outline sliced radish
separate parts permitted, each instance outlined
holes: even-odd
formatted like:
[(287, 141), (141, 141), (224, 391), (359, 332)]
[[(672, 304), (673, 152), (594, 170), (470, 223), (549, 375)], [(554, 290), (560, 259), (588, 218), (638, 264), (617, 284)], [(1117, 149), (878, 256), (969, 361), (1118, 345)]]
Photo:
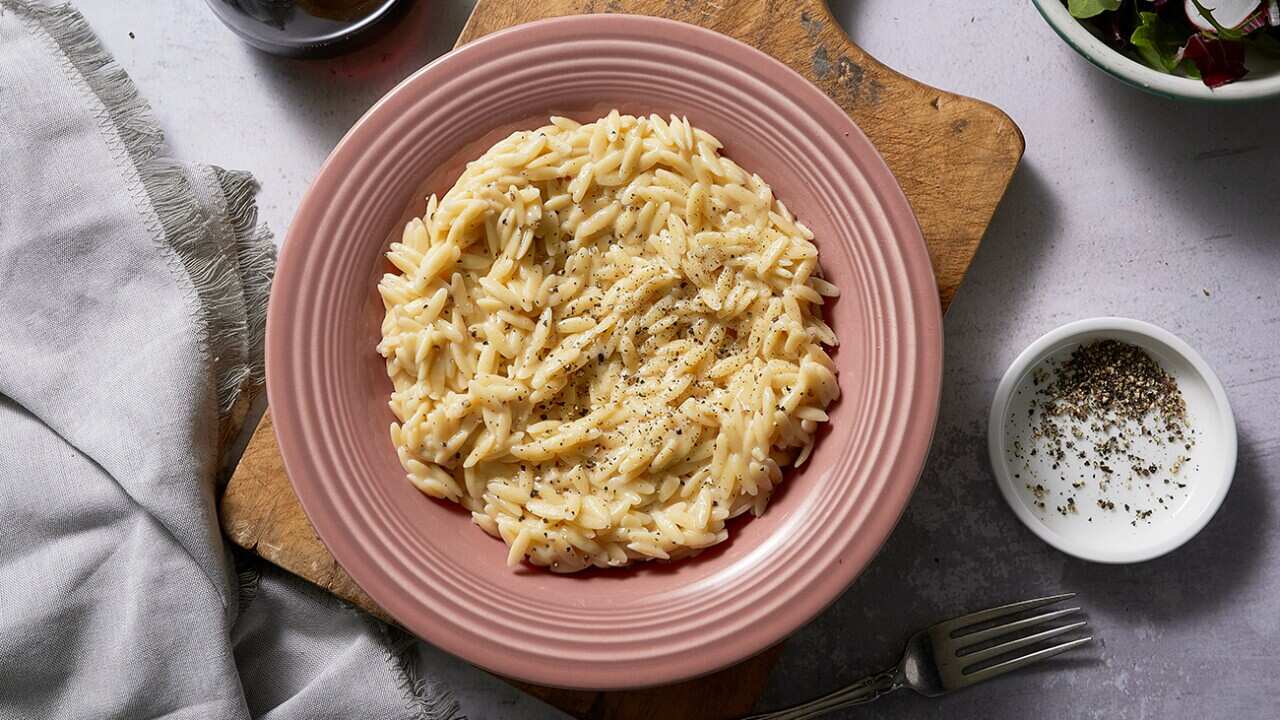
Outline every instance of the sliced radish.
[[(1235, 29), (1244, 23), (1262, 4), (1261, 0), (1200, 0), (1200, 4), (1212, 12), (1213, 19), (1221, 26), (1230, 29)], [(1192, 0), (1185, 0), (1185, 12), (1190, 22), (1201, 30), (1208, 31), (1215, 31), (1214, 25), (1203, 16)]]

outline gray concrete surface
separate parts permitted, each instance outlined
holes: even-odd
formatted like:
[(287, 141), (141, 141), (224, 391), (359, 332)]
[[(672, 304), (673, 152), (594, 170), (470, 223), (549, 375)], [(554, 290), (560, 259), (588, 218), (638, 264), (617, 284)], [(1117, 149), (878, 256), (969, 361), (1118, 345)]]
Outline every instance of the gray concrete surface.
[[(946, 320), (946, 375), (942, 413), (931, 463), (900, 525), (868, 572), (831, 608), (790, 640), (761, 705), (773, 707), (804, 699), (894, 661), (904, 638), (915, 628), (958, 612), (1061, 588), (1079, 592), (1101, 641), (1091, 650), (939, 701), (901, 695), (838, 718), (1276, 718), (1280, 681), (1280, 423), (1278, 416), (1280, 322), (1280, 104), (1224, 108), (1184, 105), (1142, 95), (1099, 73), (1062, 44), (1027, 3), (854, 0), (832, 4), (845, 28), (879, 59), (922, 80), (993, 102), (1006, 110), (1026, 133), (1027, 155)], [(1219, 514), (1197, 538), (1167, 557), (1135, 566), (1103, 566), (1070, 559), (1043, 544), (1018, 523), (996, 492), (986, 460), (984, 419), (996, 381), (1015, 355), (1037, 336), (1062, 322), (1099, 314), (1123, 314), (1161, 324), (1196, 346), (1221, 375), (1237, 415), (1241, 452), (1234, 486)], [(424, 0), (384, 42), (347, 58), (319, 63), (280, 60), (251, 51), (220, 27), (199, 0), (78, 0), (78, 4), (151, 102), (177, 157), (252, 170), (262, 181), (263, 216), (281, 237), (302, 194), (331, 147), (368, 106), (403, 77), (450, 47), (472, 5), (465, 0)], [(424, 647), (424, 660), (458, 688), (472, 719), (554, 716), (504, 685)]]

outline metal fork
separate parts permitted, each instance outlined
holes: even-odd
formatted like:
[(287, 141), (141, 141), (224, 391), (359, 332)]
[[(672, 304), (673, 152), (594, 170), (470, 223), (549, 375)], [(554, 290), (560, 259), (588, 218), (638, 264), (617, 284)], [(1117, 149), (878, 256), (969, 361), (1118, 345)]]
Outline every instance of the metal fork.
[[(991, 608), (938, 623), (911, 636), (897, 666), (867, 677), (844, 688), (804, 704), (783, 710), (749, 716), (742, 720), (808, 720), (838, 709), (869, 702), (904, 687), (931, 698), (984, 681), (1054, 656), (1090, 642), (1093, 636), (1078, 637), (1043, 647), (1038, 646), (1084, 627), (1085, 619), (1064, 624), (1049, 624), (1079, 612), (1079, 607), (1052, 610), (1028, 617), (1019, 617), (1025, 613), (1075, 597), (1075, 593), (1065, 593)], [(986, 642), (1011, 637), (991, 646)]]

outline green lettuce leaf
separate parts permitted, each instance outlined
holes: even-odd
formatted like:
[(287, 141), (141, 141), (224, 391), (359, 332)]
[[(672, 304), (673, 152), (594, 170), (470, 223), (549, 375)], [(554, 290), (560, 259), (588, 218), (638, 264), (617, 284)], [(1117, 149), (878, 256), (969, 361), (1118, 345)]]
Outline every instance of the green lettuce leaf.
[(1121, 7), (1123, 0), (1068, 0), (1068, 9), (1071, 15), (1076, 18), (1088, 18), (1096, 16), (1104, 12), (1117, 10)]
[(1138, 25), (1133, 30), (1130, 40), (1131, 45), (1137, 50), (1145, 62), (1153, 68), (1168, 73), (1173, 73), (1178, 70), (1180, 65), (1190, 64), (1179, 61), (1178, 55), (1186, 39), (1186, 32), (1162, 20), (1156, 12), (1138, 12)]

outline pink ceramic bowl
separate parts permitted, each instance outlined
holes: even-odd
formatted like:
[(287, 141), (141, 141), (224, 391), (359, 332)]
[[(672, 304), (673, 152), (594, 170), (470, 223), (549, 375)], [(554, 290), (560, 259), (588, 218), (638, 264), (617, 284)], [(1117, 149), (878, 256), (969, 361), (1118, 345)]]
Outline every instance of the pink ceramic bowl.
[[(270, 305), (267, 345), (269, 399), (287, 472), (319, 536), (362, 588), (407, 628), (436, 645), (496, 673), (546, 685), (604, 690), (662, 684), (714, 671), (776, 644), (831, 603), (871, 560), (902, 512), (924, 463), (938, 408), (941, 362), (940, 308), (925, 245), (904, 195), (872, 145), (837, 105), (786, 66), (739, 42), (697, 27), (651, 18), (600, 15), (549, 20), (496, 33), (446, 55), (403, 82), (370, 110), (333, 151), (301, 204), (283, 249)], [(420, 212), (424, 192), (447, 190), (464, 160), (513, 127), (533, 127), (554, 112), (588, 120), (615, 106), (628, 113), (680, 113), (725, 141), (727, 155), (761, 175), (815, 234), (826, 274), (844, 293), (826, 315), (843, 343), (835, 355), (843, 393), (808, 465), (788, 478), (762, 518), (737, 521), (730, 541), (689, 560), (561, 577), (535, 568), (508, 569), (505, 546), (481, 532), (456, 505), (429, 500), (406, 482), (388, 437), (390, 385), (376, 351), (382, 308), (374, 285), (386, 268), (381, 254), (409, 212)]]

